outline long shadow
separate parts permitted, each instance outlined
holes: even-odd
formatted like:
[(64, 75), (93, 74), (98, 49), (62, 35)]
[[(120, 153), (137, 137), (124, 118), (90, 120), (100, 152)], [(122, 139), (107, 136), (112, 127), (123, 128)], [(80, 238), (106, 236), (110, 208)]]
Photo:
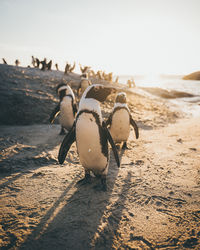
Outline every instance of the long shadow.
[(102, 249), (102, 247), (106, 247), (106, 249), (112, 249), (114, 238), (118, 238), (120, 234), (118, 231), (120, 221), (122, 220), (123, 214), (123, 210), (125, 209), (126, 197), (126, 192), (130, 184), (131, 180), (131, 172), (128, 172), (126, 178), (124, 179), (124, 183), (118, 195), (118, 199), (112, 204), (111, 208), (107, 211), (108, 215), (106, 218), (106, 224), (103, 228), (99, 227), (96, 232), (97, 237), (94, 237), (93, 242), (93, 246), (97, 249)]
[[(40, 223), (35, 230), (34, 230), (20, 247), (19, 249), (62, 249), (90, 249), (100, 244), (103, 248), (104, 244), (103, 242), (102, 244), (94, 242), (95, 235), (102, 222), (103, 215), (107, 212), (107, 207), (111, 202), (110, 200), (113, 195), (113, 190), (119, 170), (116, 165), (113, 155), (111, 155), (109, 171), (107, 179), (108, 187), (107, 192), (96, 191), (93, 187), (100, 181), (96, 178), (92, 178), (92, 183), (88, 185), (82, 186), (76, 185), (77, 188), (73, 195), (68, 199), (64, 197), (66, 190), (61, 196), (55, 204), (53, 210), (55, 210), (55, 206), (59, 206), (61, 199), (64, 201), (58, 213), (54, 216), (51, 210), (42, 218)], [(123, 201), (118, 209), (118, 214), (122, 214), (123, 208)], [(124, 180), (126, 186), (130, 179), (129, 176)], [(115, 226), (116, 229), (120, 220), (120, 218)], [(46, 221), (52, 216), (49, 223)], [(116, 190), (114, 196), (118, 196)], [(123, 187), (121, 192), (124, 192)]]
[[(49, 221), (51, 217), (54, 213), (58, 206), (64, 201), (65, 197), (71, 188), (74, 184), (74, 183), (77, 179), (78, 181), (79, 175), (77, 175), (72, 183), (69, 184), (65, 191), (64, 190), (58, 199), (57, 199), (53, 205), (47, 212), (44, 217), (43, 217), (38, 225), (32, 234), (32, 237), (37, 238), (45, 226), (48, 221)], [(13, 235), (10, 235), (11, 240), (10, 244), (2, 248), (3, 249), (10, 249), (15, 246), (16, 246), (17, 241), (17, 237), (13, 237)], [(30, 249), (28, 248), (30, 247), (26, 248), (24, 249)], [(51, 249), (50, 247), (49, 249)]]
[[(50, 165), (58, 165), (57, 159), (56, 159), (47, 153), (52, 150), (62, 142), (64, 136), (59, 136), (55, 131), (59, 133), (59, 128), (53, 127), (49, 129), (49, 137), (47, 142), (36, 145), (32, 144), (30, 140), (27, 144), (27, 138), (22, 138), (17, 136), (14, 136), (12, 132), (9, 135), (9, 131), (6, 135), (3, 135), (3, 137), (7, 136), (11, 138), (11, 142), (7, 142), (5, 143), (7, 146), (4, 145), (4, 149), (7, 147), (14, 147), (15, 153), (11, 155), (9, 155), (5, 158), (0, 161), (0, 179), (3, 179), (7, 177), (11, 177), (3, 183), (1, 183), (0, 188), (3, 188), (10, 184), (17, 179), (33, 170), (38, 168), (43, 167)], [(22, 144), (24, 146), (18, 150), (18, 145)], [(55, 135), (53, 137), (51, 134), (53, 131)], [(28, 138), (28, 126), (27, 128), (27, 136)]]

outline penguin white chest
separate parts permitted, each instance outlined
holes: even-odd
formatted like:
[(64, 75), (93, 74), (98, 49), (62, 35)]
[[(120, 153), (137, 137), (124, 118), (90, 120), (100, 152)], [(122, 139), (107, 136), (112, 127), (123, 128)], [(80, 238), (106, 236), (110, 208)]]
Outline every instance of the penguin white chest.
[(74, 121), (74, 117), (72, 105), (72, 100), (71, 98), (66, 96), (66, 98), (65, 96), (60, 104), (60, 109), (59, 122), (62, 126), (68, 130), (72, 127)]
[(89, 85), (88, 81), (86, 80), (82, 80), (81, 85), (81, 96), (83, 94), (85, 90)]
[(110, 132), (114, 141), (116, 142), (120, 142), (127, 141), (130, 133), (130, 117), (128, 111), (125, 109), (120, 109), (115, 112), (114, 113), (112, 117), (112, 121), (110, 129)]
[(77, 148), (81, 164), (82, 164), (85, 169), (91, 170), (96, 173), (100, 173), (103, 169), (104, 170), (107, 165), (108, 160), (106, 156), (102, 153), (98, 123), (97, 125), (95, 118), (92, 114), (88, 113), (82, 113), (78, 118), (76, 124), (76, 140)]

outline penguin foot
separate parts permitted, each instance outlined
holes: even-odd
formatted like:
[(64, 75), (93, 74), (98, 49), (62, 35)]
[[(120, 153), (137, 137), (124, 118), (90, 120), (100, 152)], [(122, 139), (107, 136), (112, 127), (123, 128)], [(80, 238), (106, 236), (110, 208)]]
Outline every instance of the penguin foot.
[(123, 149), (129, 149), (127, 145), (127, 142), (124, 142), (122, 148)]
[(61, 128), (61, 130), (59, 134), (60, 135), (65, 135), (66, 133), (64, 129), (65, 128)]
[(82, 185), (90, 184), (91, 182), (91, 178), (90, 174), (86, 174), (84, 178), (78, 181), (77, 184)]

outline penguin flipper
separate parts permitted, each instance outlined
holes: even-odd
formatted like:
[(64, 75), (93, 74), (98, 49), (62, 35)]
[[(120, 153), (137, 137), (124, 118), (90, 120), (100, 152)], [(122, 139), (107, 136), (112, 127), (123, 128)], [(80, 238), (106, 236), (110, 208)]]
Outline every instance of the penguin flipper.
[(120, 167), (120, 162), (118, 152), (115, 144), (109, 131), (107, 127), (106, 128), (106, 123), (104, 122), (103, 121), (102, 126), (105, 132), (107, 138), (112, 148), (116, 162), (118, 167)]
[(60, 164), (64, 164), (63, 163), (69, 150), (71, 146), (75, 140), (75, 122), (72, 127), (64, 138), (64, 139), (60, 147), (58, 156), (58, 160)]
[(51, 114), (49, 120), (50, 123), (53, 123), (55, 119), (58, 115), (60, 112), (60, 102), (55, 108)]
[(111, 113), (105, 123), (107, 125), (105, 126), (111, 125), (112, 119), (112, 115)]
[(77, 107), (76, 103), (74, 103), (73, 106), (73, 110), (74, 116), (76, 114), (78, 110)]
[(137, 125), (131, 116), (130, 117), (130, 123), (133, 127), (135, 132), (136, 139), (140, 138), (139, 137), (139, 130)]

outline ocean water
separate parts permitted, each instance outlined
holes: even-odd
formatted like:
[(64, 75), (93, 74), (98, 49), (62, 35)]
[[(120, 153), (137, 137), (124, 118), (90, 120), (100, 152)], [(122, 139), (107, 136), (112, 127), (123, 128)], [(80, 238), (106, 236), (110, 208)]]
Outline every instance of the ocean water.
[(122, 83), (126, 84), (127, 80), (133, 78), (137, 87), (150, 88), (157, 88), (170, 91), (171, 90), (173, 90), (188, 93), (194, 95), (194, 97), (187, 97), (181, 98), (167, 99), (167, 102), (168, 101), (175, 104), (179, 106), (180, 109), (189, 114), (196, 116), (200, 116), (200, 81), (190, 80), (183, 80), (182, 77), (184, 76), (175, 75), (145, 76), (139, 75), (141, 76), (122, 76), (119, 78), (119, 82)]

